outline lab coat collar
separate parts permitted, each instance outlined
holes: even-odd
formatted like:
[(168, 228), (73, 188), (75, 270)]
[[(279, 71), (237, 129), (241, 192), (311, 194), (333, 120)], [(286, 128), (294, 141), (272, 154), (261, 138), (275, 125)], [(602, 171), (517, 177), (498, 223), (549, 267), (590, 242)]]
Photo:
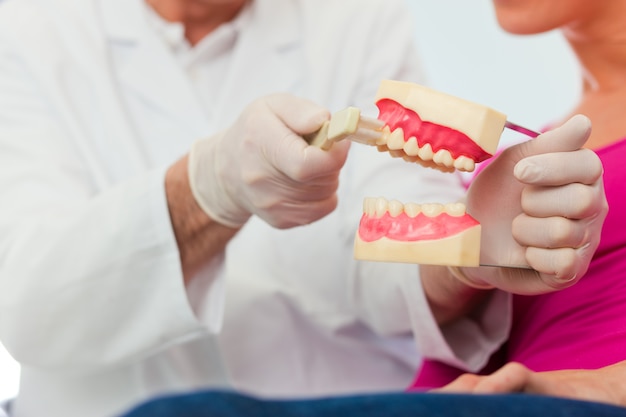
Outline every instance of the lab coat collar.
[[(255, 16), (248, 30), (257, 32), (259, 43), (271, 49), (279, 49), (298, 41), (300, 36), (297, 24), (294, 20), (285, 17), (294, 16), (293, 11), (294, 6), (292, 2), (287, 2), (280, 0), (250, 0), (251, 14)], [(114, 42), (130, 43), (139, 41), (142, 35), (142, 27), (137, 25), (138, 17), (144, 13), (143, 7), (149, 7), (144, 4), (145, 0), (97, 0), (101, 11), (103, 28), (107, 37)], [(273, 30), (267, 32), (267, 27), (261, 22), (274, 22)], [(261, 25), (262, 30), (258, 31)]]
[[(205, 135), (217, 126), (223, 127), (222, 119), (227, 122), (232, 122), (232, 115), (218, 112), (211, 122), (202, 111), (202, 107), (184, 71), (163, 42), (149, 25), (145, 13), (143, 0), (95, 0), (100, 10), (103, 30), (113, 49), (124, 51), (116, 64), (120, 83), (140, 94), (155, 107), (160, 108), (168, 115), (181, 121), (182, 125), (194, 130), (194, 135)], [(248, 20), (245, 27), (239, 28), (239, 37), (234, 53), (234, 70), (224, 82), (226, 92), (246, 92), (238, 96), (250, 100), (268, 92), (263, 90), (252, 80), (247, 80), (245, 70), (253, 66), (258, 74), (263, 74), (263, 86), (273, 86), (273, 91), (287, 91), (296, 83), (299, 76), (293, 69), (293, 63), (288, 65), (290, 47), (300, 41), (299, 29), (294, 17), (299, 16), (293, 1), (279, 0), (251, 0)], [(244, 103), (236, 102), (235, 94), (225, 94), (219, 101), (218, 108), (228, 109), (241, 108)]]

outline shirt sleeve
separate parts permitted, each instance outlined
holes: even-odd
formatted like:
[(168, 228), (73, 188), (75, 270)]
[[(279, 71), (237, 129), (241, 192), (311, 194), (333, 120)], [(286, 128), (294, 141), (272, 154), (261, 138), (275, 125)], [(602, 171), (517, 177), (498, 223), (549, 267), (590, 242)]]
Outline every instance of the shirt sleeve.
[(507, 339), (510, 331), (512, 311), (512, 295), (503, 291), (495, 290), (479, 309), (473, 313), (439, 328), (430, 310), (419, 279), (410, 281), (406, 288), (407, 303), (410, 312), (413, 334), (422, 354), (426, 358), (439, 361), (467, 372), (478, 372), (486, 366), (492, 354), (499, 349)]

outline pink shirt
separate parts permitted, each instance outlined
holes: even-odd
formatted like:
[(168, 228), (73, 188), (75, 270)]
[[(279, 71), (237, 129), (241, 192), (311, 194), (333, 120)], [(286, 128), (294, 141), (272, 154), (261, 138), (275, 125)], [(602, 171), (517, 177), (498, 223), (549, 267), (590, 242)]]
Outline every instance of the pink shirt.
[[(626, 139), (595, 151), (603, 162), (605, 190), (610, 209), (603, 228), (601, 242), (586, 274), (577, 284), (565, 290), (538, 296), (513, 296), (513, 322), (509, 341), (493, 357), (491, 362), (482, 372), (488, 373), (511, 361), (517, 361), (536, 371), (579, 368), (592, 369), (612, 364), (626, 359), (626, 165), (623, 160), (626, 155)], [(438, 362), (426, 360), (411, 388), (416, 389), (442, 386), (463, 372)]]

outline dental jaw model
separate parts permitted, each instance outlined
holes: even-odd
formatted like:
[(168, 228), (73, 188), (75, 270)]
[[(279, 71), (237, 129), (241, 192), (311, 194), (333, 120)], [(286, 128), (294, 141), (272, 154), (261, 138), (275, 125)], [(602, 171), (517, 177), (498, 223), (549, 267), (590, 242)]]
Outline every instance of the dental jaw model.
[[(381, 83), (376, 98), (376, 104), (379, 109), (378, 119), (384, 123), (381, 134), (375, 143), (380, 151), (388, 151), (393, 156), (446, 172), (461, 171), (472, 172), (477, 164), (494, 155), (506, 122), (506, 116), (492, 109), (411, 83), (388, 80)], [(465, 205), (461, 203), (449, 204), (403, 204), (397, 201), (388, 201), (383, 198), (366, 198), (363, 207), (363, 215), (355, 238), (354, 249), (355, 258), (362, 260), (458, 266), (480, 266), (481, 225), (465, 211)]]
[(443, 265), (472, 266), (479, 266), (481, 228), (479, 223), (465, 212), (465, 206), (461, 203), (445, 204), (425, 204), (419, 205), (414, 203), (404, 204), (396, 200), (388, 201), (383, 198), (365, 198), (363, 208), (364, 212), (355, 239), (354, 250), (355, 258), (363, 260)]
[[(377, 119), (361, 117), (359, 109), (349, 108), (335, 114), (319, 132), (307, 140), (323, 149), (329, 149), (335, 141), (346, 139), (378, 147), (378, 151), (387, 151), (393, 156), (446, 172), (460, 171), (473, 172), (476, 164), (490, 158), (496, 151), (502, 133), (505, 126), (535, 138), (538, 134), (506, 120), (506, 115), (484, 106), (408, 82), (386, 80), (381, 83), (375, 100), (380, 113)], [(388, 201), (383, 198), (365, 198), (363, 208), (363, 213), (355, 239), (354, 254), (356, 259), (364, 260), (459, 266), (480, 266), (481, 225), (465, 211), (465, 204), (403, 204), (397, 200)]]
[(506, 115), (486, 107), (412, 83), (387, 80), (381, 83), (376, 98), (376, 104), (379, 109), (379, 119), (385, 123), (382, 137), (377, 143), (379, 150), (390, 152), (392, 156), (401, 157), (406, 160), (448, 172), (456, 170), (470, 172), (475, 169), (475, 164), (483, 161), (492, 156), (495, 152), (506, 123)]
[(387, 151), (393, 156), (446, 172), (452, 172), (456, 170), (470, 172), (474, 170), (476, 164), (489, 158), (495, 153), (503, 130), (507, 127), (534, 137), (538, 134), (506, 120), (506, 115), (485, 106), (433, 90), (414, 83), (389, 80), (383, 80), (375, 97), (379, 115), (377, 119), (360, 116), (360, 109), (350, 107), (336, 113), (332, 117), (318, 132), (306, 138), (309, 143), (328, 150), (334, 142), (347, 139), (369, 145), (377, 146), (380, 151)]

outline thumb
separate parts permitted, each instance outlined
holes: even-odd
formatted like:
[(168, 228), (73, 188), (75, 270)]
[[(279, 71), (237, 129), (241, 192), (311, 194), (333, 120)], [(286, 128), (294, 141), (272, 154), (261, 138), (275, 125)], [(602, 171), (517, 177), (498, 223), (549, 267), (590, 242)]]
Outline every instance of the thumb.
[(519, 155), (523, 158), (529, 156), (557, 152), (563, 152), (574, 151), (582, 148), (589, 137), (591, 132), (591, 121), (585, 116), (580, 114), (572, 117), (561, 126), (542, 134), (533, 140), (527, 141), (518, 145)]

